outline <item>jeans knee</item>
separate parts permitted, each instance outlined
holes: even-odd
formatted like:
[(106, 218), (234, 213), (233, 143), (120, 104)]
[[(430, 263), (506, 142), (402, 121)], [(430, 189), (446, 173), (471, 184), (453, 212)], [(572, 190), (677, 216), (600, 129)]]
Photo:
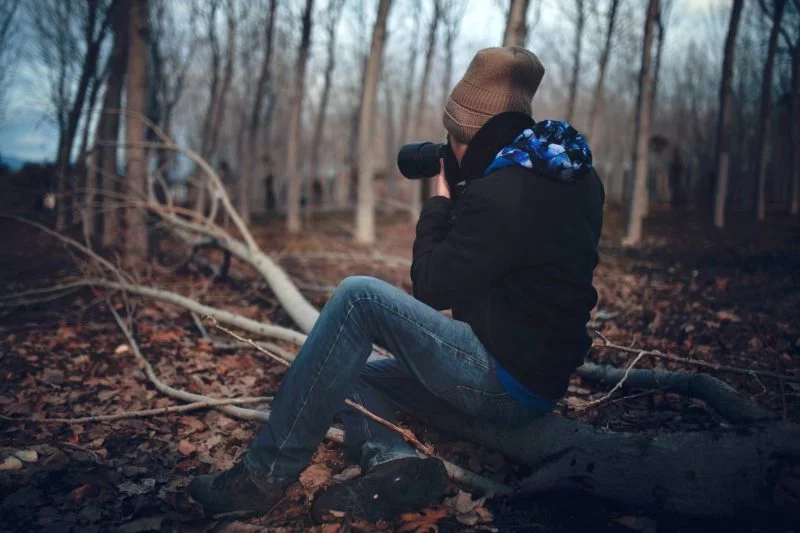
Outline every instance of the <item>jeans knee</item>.
[(341, 281), (335, 292), (350, 300), (361, 297), (373, 295), (379, 290), (380, 285), (384, 283), (376, 278), (368, 276), (348, 276)]

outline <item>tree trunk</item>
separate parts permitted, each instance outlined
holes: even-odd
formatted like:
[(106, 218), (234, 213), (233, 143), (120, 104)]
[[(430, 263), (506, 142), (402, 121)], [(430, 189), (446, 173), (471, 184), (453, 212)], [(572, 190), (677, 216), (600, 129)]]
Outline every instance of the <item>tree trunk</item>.
[(252, 206), (251, 201), (251, 191), (254, 185), (256, 162), (259, 157), (258, 131), (264, 97), (267, 91), (267, 87), (270, 82), (274, 39), (275, 18), (278, 0), (270, 0), (270, 4), (266, 32), (265, 50), (261, 65), (247, 131), (247, 148), (244, 155), (243, 169), (238, 175), (237, 208), (244, 221), (249, 223)]
[[(441, 14), (441, 0), (434, 0), (434, 12), (430, 24), (429, 29), (424, 67), (419, 93), (419, 99), (417, 103), (417, 108), (414, 117), (414, 124), (411, 129), (414, 135), (420, 136), (423, 118), (427, 105), (428, 87), (436, 43), (437, 31)], [(427, 179), (423, 179), (416, 183), (411, 183), (410, 213), (412, 223), (416, 223), (420, 214), (423, 193)]]
[[(126, 107), (128, 111), (142, 114), (146, 113), (147, 83), (148, 20), (148, 0), (134, 0), (130, 2), (129, 23), (128, 72), (126, 87)], [(145, 143), (145, 127), (142, 121), (129, 118), (125, 121), (126, 161), (125, 195), (127, 200), (142, 198), (147, 194), (148, 167), (147, 162), (147, 149), (129, 145), (129, 143)], [(128, 256), (143, 257), (147, 255), (147, 238), (146, 211), (141, 208), (125, 208), (125, 251)]]
[(207, 17), (208, 33), (207, 37), (211, 51), (211, 82), (209, 88), (209, 99), (207, 105), (202, 133), (201, 148), (200, 154), (205, 159), (209, 159), (211, 150), (211, 142), (212, 134), (211, 129), (213, 122), (219, 88), (220, 68), (221, 59), (220, 56), (218, 36), (216, 30), (216, 14), (219, 4), (219, 0), (212, 0), (210, 3), (210, 12)]
[(109, 249), (119, 243), (121, 235), (120, 224), (121, 213), (118, 207), (120, 184), (118, 176), (117, 146), (97, 146), (97, 139), (114, 142), (119, 140), (120, 122), (120, 115), (112, 111), (121, 108), (123, 87), (127, 70), (128, 44), (127, 10), (119, 8), (113, 21), (114, 43), (112, 51), (112, 66), (105, 94), (101, 119), (102, 129), (98, 129), (95, 142), (98, 160), (96, 165), (99, 173), (99, 188), (102, 192), (102, 212), (100, 218), (102, 229), (101, 245)]
[(336, 41), (337, 27), (341, 16), (344, 0), (335, 0), (330, 3), (327, 14), (328, 46), (327, 52), (328, 56), (324, 76), (324, 83), (311, 146), (310, 177), (312, 181), (319, 179), (319, 162), (328, 107), (332, 83), (332, 75), (335, 67)]
[(732, 431), (715, 430), (692, 433), (625, 433), (608, 431), (552, 414), (547, 414), (526, 425), (509, 427), (460, 416), (437, 417), (423, 416), (434, 425), (450, 431), (468, 440), (482, 444), (534, 469), (521, 488), (522, 492), (537, 493), (556, 491), (586, 494), (656, 511), (706, 516), (729, 516), (751, 512), (774, 513), (783, 518), (798, 517), (797, 492), (800, 452), (800, 429), (797, 425), (775, 423)]
[(84, 107), (84, 103), (89, 84), (95, 74), (101, 46), (105, 30), (102, 30), (99, 38), (95, 39), (95, 29), (104, 22), (99, 20), (99, 4), (95, 1), (90, 1), (88, 5), (88, 16), (85, 37), (86, 52), (83, 63), (76, 93), (67, 117), (66, 127), (60, 139), (56, 164), (56, 174), (58, 181), (58, 193), (59, 199), (57, 203), (56, 226), (57, 230), (62, 231), (71, 220), (71, 216), (66, 207), (73, 204), (65, 198), (67, 190), (67, 183), (70, 172), (69, 168), (71, 155), (80, 117)]
[(385, 175), (388, 202), (386, 204), (386, 209), (388, 213), (394, 213), (394, 202), (397, 198), (397, 177), (394, 171), (396, 164), (396, 155), (399, 148), (396, 137), (397, 133), (395, 117), (395, 106), (391, 88), (389, 83), (384, 83), (384, 93), (386, 108), (386, 134), (385, 138), (386, 146), (386, 170)]
[(782, 18), (784, 13), (787, 0), (773, 0), (772, 25), (769, 38), (767, 55), (762, 76), (761, 103), (757, 126), (755, 142), (755, 155), (754, 159), (756, 174), (756, 219), (762, 222), (765, 218), (765, 194), (767, 158), (767, 146), (769, 123), (772, 105), (772, 95), (773, 75), (775, 56)]
[(302, 18), (302, 36), (295, 71), (295, 81), (292, 99), (290, 122), (288, 136), (287, 159), (288, 190), (287, 209), (287, 228), (290, 233), (298, 233), (301, 229), (300, 206), (300, 188), (302, 184), (302, 174), (299, 162), (299, 151), (301, 140), (301, 114), (303, 101), (305, 94), (305, 77), (310, 44), (310, 40), (312, 21), (311, 17), (314, 0), (307, 0)]
[(648, 143), (650, 135), (651, 120), (650, 71), (654, 23), (659, 11), (659, 0), (649, 0), (648, 8), (645, 25), (642, 61), (639, 77), (639, 87), (635, 123), (635, 149), (632, 163), (635, 169), (634, 190), (630, 210), (627, 232), (622, 245), (629, 246), (638, 245), (641, 241), (643, 220), (646, 214), (648, 203), (647, 186), (648, 164)]
[(661, 9), (657, 15), (655, 27), (658, 31), (658, 42), (656, 50), (655, 64), (653, 70), (653, 78), (651, 86), (650, 103), (651, 122), (655, 122), (657, 96), (659, 84), (663, 46), (665, 39), (665, 25), (663, 21), (663, 13)]
[(612, 44), (616, 17), (619, 0), (612, 0), (607, 20), (608, 22), (605, 43), (600, 59), (598, 79), (595, 88), (592, 103), (591, 113), (589, 122), (590, 126), (588, 136), (590, 140), (594, 141), (594, 135), (598, 128), (600, 115), (599, 111), (603, 97), (604, 81)]
[(373, 178), (374, 150), (372, 137), (375, 107), (375, 101), (381, 69), (383, 50), (386, 37), (386, 27), (389, 12), (392, 4), (392, 0), (380, 0), (375, 23), (369, 57), (366, 68), (362, 93), (358, 147), (358, 197), (355, 226), (355, 241), (364, 244), (372, 244), (375, 240), (375, 226), (374, 217), (375, 213), (374, 186)]
[(567, 122), (572, 123), (574, 119), (576, 100), (579, 82), (581, 54), (586, 15), (586, 9), (585, 0), (574, 0), (577, 13), (575, 24), (575, 30), (573, 56), (573, 67), (569, 87), (568, 99)]
[(233, 80), (236, 54), (236, 43), (237, 23), (236, 18), (235, 5), (233, 0), (227, 0), (226, 10), (227, 30), (226, 55), (225, 63), (222, 80), (222, 84), (217, 94), (211, 122), (210, 136), (208, 149), (210, 154), (215, 153), (218, 145), (220, 131), (222, 130), (227, 101), (227, 96)]
[(725, 221), (725, 211), (727, 199), (729, 176), (730, 152), (730, 138), (729, 133), (732, 121), (732, 107), (731, 102), (733, 94), (732, 83), (736, 39), (744, 0), (734, 0), (726, 39), (724, 47), (724, 57), (719, 95), (720, 107), (718, 112), (717, 127), (717, 154), (716, 169), (717, 183), (714, 207), (714, 223), (717, 228), (723, 228)]
[[(796, 147), (800, 144), (800, 42), (794, 44), (792, 52), (792, 109), (791, 113), (792, 141), (790, 145)], [(792, 182), (792, 191), (790, 207), (790, 214), (794, 216), (800, 214), (800, 150), (793, 149)]]
[(507, 24), (504, 32), (503, 41), (503, 46), (517, 46), (524, 47), (526, 42), (527, 34), (526, 18), (529, 5), (529, 0), (511, 0), (507, 17)]

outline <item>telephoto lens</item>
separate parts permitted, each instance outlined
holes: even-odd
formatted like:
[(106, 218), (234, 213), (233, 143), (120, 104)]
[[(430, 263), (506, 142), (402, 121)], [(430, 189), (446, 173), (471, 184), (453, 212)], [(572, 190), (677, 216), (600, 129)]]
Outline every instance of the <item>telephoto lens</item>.
[(444, 144), (428, 142), (417, 142), (404, 145), (399, 151), (397, 161), (398, 167), (403, 176), (409, 179), (431, 178), (440, 173), (440, 161)]

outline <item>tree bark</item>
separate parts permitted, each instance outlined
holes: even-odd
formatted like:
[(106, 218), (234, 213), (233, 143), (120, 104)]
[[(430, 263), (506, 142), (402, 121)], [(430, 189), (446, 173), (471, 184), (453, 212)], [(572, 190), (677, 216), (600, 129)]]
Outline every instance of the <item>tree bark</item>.
[(787, 0), (773, 0), (772, 25), (769, 38), (767, 54), (762, 77), (761, 98), (760, 112), (758, 118), (755, 142), (756, 195), (756, 218), (760, 221), (765, 220), (765, 200), (767, 156), (767, 146), (769, 131), (769, 122), (772, 105), (772, 90), (775, 55), (781, 23)]
[(734, 0), (728, 30), (724, 47), (724, 56), (719, 94), (720, 105), (717, 121), (717, 146), (716, 169), (717, 183), (714, 207), (714, 223), (717, 228), (723, 228), (725, 223), (725, 211), (727, 200), (730, 158), (730, 138), (729, 133), (732, 121), (733, 70), (736, 39), (744, 0)]
[[(95, 209), (97, 190), (97, 164), (99, 155), (96, 145), (89, 157), (90, 164), (84, 169), (84, 190), (82, 196), (76, 195), (73, 208), (77, 213), (83, 206), (82, 220), (84, 231), (91, 241), (95, 240), (97, 224), (97, 217), (95, 213)], [(80, 154), (86, 154), (91, 123), (90, 119), (94, 109), (97, 96), (100, 87), (103, 83), (102, 77), (96, 77), (90, 95), (88, 107), (89, 111), (83, 133)], [(105, 71), (106, 93), (110, 82), (108, 78), (112, 68), (114, 60), (113, 53), (109, 56)], [(95, 138), (103, 129), (103, 107), (95, 129)]]
[(121, 213), (117, 206), (119, 200), (116, 194), (121, 190), (118, 175), (117, 146), (98, 146), (97, 139), (114, 142), (119, 141), (120, 123), (120, 115), (112, 110), (121, 109), (123, 87), (127, 70), (128, 44), (127, 10), (119, 8), (113, 21), (114, 41), (112, 52), (112, 66), (104, 99), (101, 121), (102, 129), (99, 126), (95, 141), (95, 148), (98, 159), (96, 166), (99, 173), (99, 188), (102, 192), (102, 212), (99, 218), (102, 226), (101, 243), (104, 248), (111, 248), (120, 242), (121, 224), (120, 225)]
[(327, 13), (328, 47), (327, 51), (328, 55), (324, 75), (324, 83), (311, 146), (310, 179), (315, 180), (319, 179), (319, 161), (324, 135), (324, 130), (332, 83), (332, 77), (335, 66), (336, 44), (337, 27), (341, 16), (344, 0), (332, 0)]
[[(800, 143), (800, 42), (796, 42), (792, 51), (792, 112), (791, 118), (792, 130), (792, 139), (791, 146), (797, 147)], [(800, 212), (800, 150), (794, 149), (793, 154), (792, 177), (792, 191), (790, 207), (790, 215), (797, 216)]]
[(589, 122), (590, 124), (588, 136), (590, 140), (594, 141), (594, 135), (598, 128), (600, 114), (599, 112), (603, 97), (604, 83), (608, 62), (610, 55), (619, 0), (612, 0), (608, 15), (606, 37), (604, 47), (600, 58), (598, 79), (595, 86)]
[(302, 184), (302, 174), (299, 162), (299, 151), (301, 139), (301, 114), (303, 101), (305, 94), (305, 79), (310, 43), (312, 20), (311, 16), (314, 0), (306, 0), (305, 9), (302, 16), (302, 34), (295, 71), (295, 79), (288, 136), (287, 159), (288, 188), (287, 211), (287, 228), (290, 233), (299, 233), (301, 229), (300, 206), (300, 188)]
[[(148, 0), (132, 0), (129, 5), (129, 38), (126, 92), (126, 107), (128, 111), (142, 114), (146, 114), (147, 84), (148, 18)], [(129, 119), (125, 121), (125, 137), (127, 146), (125, 150), (126, 164), (125, 194), (127, 201), (145, 197), (148, 191), (147, 182), (148, 178), (147, 149), (129, 144), (145, 142), (145, 126), (142, 121)], [(147, 236), (146, 211), (140, 208), (130, 207), (125, 210), (125, 251), (128, 256), (146, 257), (148, 242)]]
[(388, 16), (393, 0), (380, 0), (375, 23), (369, 57), (364, 78), (364, 86), (362, 92), (358, 147), (358, 199), (355, 224), (355, 241), (364, 244), (372, 244), (375, 240), (375, 226), (374, 173), (373, 166), (374, 162), (372, 133), (374, 120), (375, 105), (378, 83), (380, 77), (384, 44), (386, 39), (386, 28)]
[(226, 39), (226, 55), (221, 87), (216, 96), (217, 96), (213, 112), (208, 150), (210, 155), (216, 151), (218, 145), (220, 132), (223, 126), (227, 102), (227, 97), (233, 80), (236, 54), (236, 42), (237, 24), (234, 0), (227, 0), (226, 7), (227, 34)]
[(627, 233), (622, 243), (626, 246), (635, 246), (641, 242), (643, 220), (647, 212), (648, 202), (647, 180), (648, 170), (648, 150), (651, 122), (650, 71), (654, 23), (659, 11), (659, 0), (649, 0), (645, 25), (642, 61), (639, 77), (639, 85), (635, 124), (635, 148), (633, 158), (633, 166), (635, 170), (634, 192), (631, 204)]
[[(422, 78), (419, 91), (419, 97), (413, 123), (411, 130), (413, 134), (419, 136), (421, 132), (422, 122), (427, 105), (428, 87), (436, 45), (437, 31), (441, 15), (441, 0), (435, 0), (433, 4), (434, 10), (430, 23), (427, 42), (427, 47)], [(423, 179), (416, 183), (411, 183), (410, 213), (412, 223), (416, 223), (419, 217), (422, 203), (423, 191), (427, 190), (424, 183), (429, 180)]]
[(730, 516), (752, 512), (771, 513), (783, 518), (798, 517), (797, 492), (800, 469), (800, 426), (776, 423), (729, 431), (717, 430), (692, 433), (626, 433), (609, 431), (552, 414), (547, 414), (526, 425), (509, 427), (460, 416), (435, 417), (423, 415), (424, 420), (473, 442), (482, 444), (534, 469), (533, 474), (523, 482), (520, 491), (529, 493), (560, 492), (586, 494), (656, 511), (705, 516)]
[(572, 123), (574, 119), (576, 100), (579, 82), (581, 53), (586, 16), (586, 9), (585, 0), (574, 0), (577, 16), (575, 22), (575, 30), (573, 56), (573, 67), (569, 87), (567, 117), (567, 122)]
[(526, 18), (529, 5), (529, 0), (511, 0), (507, 17), (507, 22), (503, 38), (503, 46), (517, 46), (524, 47), (526, 42), (527, 34), (527, 29)]
[(244, 157), (243, 171), (238, 174), (237, 208), (245, 222), (249, 222), (252, 207), (251, 202), (251, 192), (255, 178), (255, 163), (259, 157), (258, 133), (263, 102), (271, 76), (276, 11), (278, 0), (270, 0), (270, 4), (267, 24), (265, 49), (250, 115), (247, 134), (247, 144), (248, 148), (245, 152)]
[(656, 49), (655, 64), (653, 70), (653, 79), (650, 97), (651, 101), (651, 121), (655, 121), (656, 113), (656, 106), (661, 68), (663, 47), (666, 36), (666, 26), (664, 20), (665, 13), (664, 6), (665, 2), (662, 1), (655, 23), (655, 28), (658, 32), (658, 43)]

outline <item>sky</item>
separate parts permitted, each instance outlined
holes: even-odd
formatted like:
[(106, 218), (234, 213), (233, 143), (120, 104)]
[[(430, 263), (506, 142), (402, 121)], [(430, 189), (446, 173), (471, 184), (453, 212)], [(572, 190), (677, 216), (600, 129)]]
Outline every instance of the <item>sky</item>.
[[(12, 157), (29, 161), (39, 161), (52, 160), (56, 150), (57, 130), (48, 113), (48, 91), (46, 81), (36, 66), (29, 62), (19, 64), (9, 91), (8, 109), (0, 121), (0, 157)], [(486, 46), (497, 45), (502, 36), (505, 20), (497, 0), (470, 0), (462, 25), (462, 31), (459, 40), (467, 49), (476, 49)], [(731, 0), (677, 0), (676, 8), (683, 16), (684, 21), (703, 15), (710, 11), (727, 8)], [(563, 0), (543, 0), (540, 25), (557, 24), (557, 18), (563, 15), (559, 5)], [(685, 42), (686, 32), (692, 32), (698, 26), (684, 23), (679, 25), (668, 37), (674, 43)], [(470, 59), (461, 57), (456, 60), (455, 69), (456, 77), (462, 72)], [(641, 3), (643, 10), (646, 6), (646, 0), (628, 0)]]

